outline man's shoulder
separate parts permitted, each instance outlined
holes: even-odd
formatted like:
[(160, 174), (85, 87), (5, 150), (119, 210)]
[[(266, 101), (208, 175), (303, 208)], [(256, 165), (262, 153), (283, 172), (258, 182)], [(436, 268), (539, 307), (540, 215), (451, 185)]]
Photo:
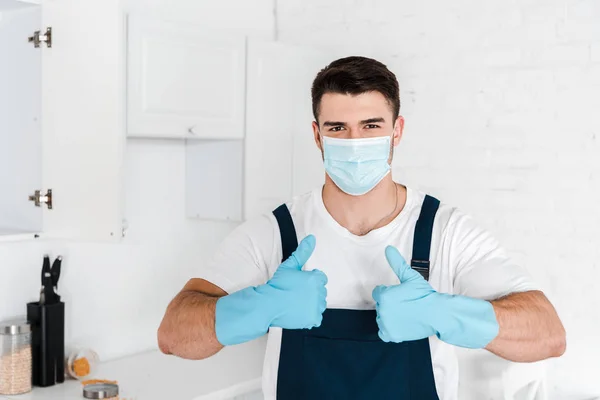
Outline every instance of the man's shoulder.
[[(451, 204), (446, 202), (435, 194), (429, 194), (433, 197), (440, 201), (439, 207), (435, 219), (434, 229), (438, 230), (447, 236), (463, 235), (471, 233), (477, 233), (482, 234), (486, 232), (486, 227), (478, 222), (472, 214), (459, 205)], [(423, 200), (428, 193), (417, 189), (412, 189), (415, 193), (414, 197), (418, 202), (417, 207), (420, 211)]]
[(443, 235), (441, 237), (457, 239), (469, 235), (473, 236), (478, 235), (484, 235), (488, 234), (488, 227), (478, 221), (473, 214), (466, 210), (460, 205), (452, 204), (446, 201), (436, 193), (432, 193), (417, 189), (413, 189), (413, 206), (416, 210), (415, 215), (419, 215), (425, 196), (428, 194), (440, 201), (439, 207), (436, 213), (434, 227), (434, 235)]
[(244, 236), (256, 240), (258, 239), (272, 236), (272, 231), (276, 225), (276, 221), (272, 213), (263, 213), (252, 217), (246, 220), (239, 225), (232, 231), (232, 235), (237, 236)]

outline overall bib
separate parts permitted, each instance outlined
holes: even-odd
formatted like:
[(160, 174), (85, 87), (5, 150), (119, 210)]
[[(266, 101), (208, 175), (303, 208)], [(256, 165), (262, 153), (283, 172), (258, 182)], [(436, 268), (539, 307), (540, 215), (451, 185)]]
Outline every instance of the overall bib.
[[(386, 343), (379, 338), (375, 310), (326, 309), (320, 326), (310, 329), (282, 330), (282, 334), (277, 383), (277, 400), (351, 399), (378, 400), (439, 400), (436, 390), (428, 338), (403, 343)], [(433, 221), (439, 205), (439, 200), (426, 195), (415, 229), (411, 267), (419, 272), (426, 280), (429, 276), (429, 260)], [(287, 207), (284, 203), (273, 212), (279, 225), (284, 261), (299, 246), (293, 221)]]

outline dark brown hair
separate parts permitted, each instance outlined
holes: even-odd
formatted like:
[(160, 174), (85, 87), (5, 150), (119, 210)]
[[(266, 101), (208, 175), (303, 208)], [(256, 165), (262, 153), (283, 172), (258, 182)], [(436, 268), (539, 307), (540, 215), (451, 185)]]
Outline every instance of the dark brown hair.
[(390, 105), (393, 114), (394, 120), (398, 117), (400, 108), (399, 85), (395, 75), (382, 63), (374, 59), (358, 56), (352, 56), (333, 61), (319, 72), (314, 81), (311, 89), (313, 114), (317, 122), (322, 96), (327, 93), (334, 93), (356, 95), (373, 91), (380, 92), (387, 100)]

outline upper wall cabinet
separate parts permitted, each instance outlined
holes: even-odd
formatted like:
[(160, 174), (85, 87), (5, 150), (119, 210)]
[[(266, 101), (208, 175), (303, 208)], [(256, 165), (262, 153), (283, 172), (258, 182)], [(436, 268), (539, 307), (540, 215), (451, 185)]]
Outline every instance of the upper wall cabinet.
[[(75, 0), (42, 1), (40, 6), (18, 1), (0, 0), (0, 53), (4, 56), (0, 68), (0, 236), (13, 238), (17, 234), (87, 240), (102, 240), (121, 237), (122, 229), (121, 171), (124, 142), (124, 103), (121, 99), (123, 75), (118, 65), (123, 62), (122, 21), (117, 0), (86, 2)], [(102, 40), (92, 41), (83, 32), (101, 32)]]
[(127, 83), (127, 116), (128, 136), (135, 137), (228, 139), (244, 138), (244, 127), (246, 40), (244, 36), (225, 36), (221, 33), (217, 35), (197, 25), (171, 22), (128, 15)]

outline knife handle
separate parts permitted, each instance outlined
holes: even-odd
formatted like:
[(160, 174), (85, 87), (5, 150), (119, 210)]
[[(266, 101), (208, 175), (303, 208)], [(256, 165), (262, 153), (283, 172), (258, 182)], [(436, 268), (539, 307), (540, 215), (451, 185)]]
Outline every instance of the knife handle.
[(58, 256), (53, 263), (51, 271), (52, 285), (57, 288), (59, 278), (60, 278), (62, 260), (62, 256)]

